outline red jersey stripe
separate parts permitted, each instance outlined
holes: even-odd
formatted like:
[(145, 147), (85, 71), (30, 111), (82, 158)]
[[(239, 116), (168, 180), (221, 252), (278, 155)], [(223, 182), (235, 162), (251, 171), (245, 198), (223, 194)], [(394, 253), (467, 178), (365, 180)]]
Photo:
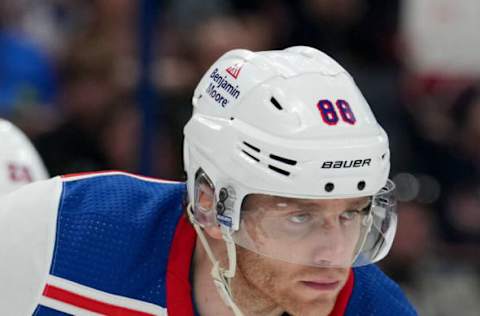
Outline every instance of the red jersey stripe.
[(51, 285), (47, 284), (44, 289), (43, 296), (68, 304), (93, 312), (102, 314), (106, 315), (139, 316), (154, 316), (154, 314), (144, 312), (131, 309), (102, 302), (80, 295), (58, 287)]
[(332, 311), (329, 315), (330, 316), (344, 316), (345, 313), (353, 290), (354, 284), (354, 274), (352, 270), (353, 269), (350, 269), (349, 276), (346, 283), (339, 293), (334, 307)]
[(193, 227), (189, 222), (186, 216), (182, 216), (179, 221), (171, 247), (168, 261), (166, 287), (167, 287), (167, 299), (168, 313), (172, 315), (194, 315), (192, 284), (190, 284), (191, 263), (196, 241), (196, 233)]

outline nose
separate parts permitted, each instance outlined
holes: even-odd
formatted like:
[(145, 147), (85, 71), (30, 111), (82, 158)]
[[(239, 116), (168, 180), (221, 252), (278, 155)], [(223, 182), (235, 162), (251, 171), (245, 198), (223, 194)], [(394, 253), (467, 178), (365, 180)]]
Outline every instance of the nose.
[(349, 264), (346, 254), (346, 237), (340, 228), (335, 225), (323, 225), (321, 228), (317, 228), (317, 230), (312, 238), (314, 245), (312, 252), (313, 265), (324, 266), (344, 266)]

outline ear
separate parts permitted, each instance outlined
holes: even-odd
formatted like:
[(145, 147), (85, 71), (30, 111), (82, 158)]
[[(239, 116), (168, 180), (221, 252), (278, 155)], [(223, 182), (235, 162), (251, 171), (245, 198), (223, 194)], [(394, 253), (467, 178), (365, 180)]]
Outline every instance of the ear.
[[(199, 195), (198, 202), (203, 209), (210, 210), (209, 212), (215, 212), (214, 197), (214, 189), (207, 185), (200, 184), (200, 188), (198, 192)], [(211, 238), (218, 239), (222, 239), (222, 234), (220, 228), (216, 225), (212, 225), (204, 228), (204, 229)]]
[(197, 195), (196, 202), (199, 208), (197, 216), (197, 220), (204, 225), (204, 230), (208, 235), (210, 237), (214, 239), (222, 239), (222, 235), (221, 230), (216, 222), (215, 200), (214, 191), (212, 186), (205, 182), (199, 182), (196, 193)]
[(199, 184), (198, 197), (198, 201), (199, 205), (202, 209), (209, 210), (214, 210), (214, 189), (208, 186), (209, 185)]

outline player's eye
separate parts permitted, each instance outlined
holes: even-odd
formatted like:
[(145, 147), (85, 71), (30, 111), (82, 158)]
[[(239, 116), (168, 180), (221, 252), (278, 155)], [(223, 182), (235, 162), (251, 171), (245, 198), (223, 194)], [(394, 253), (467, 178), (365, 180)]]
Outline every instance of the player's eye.
[(352, 221), (360, 214), (360, 210), (349, 210), (342, 212), (339, 217), (342, 222), (347, 222)]
[(307, 222), (310, 220), (311, 216), (309, 213), (297, 213), (289, 216), (288, 217), (288, 221), (295, 224), (302, 224)]

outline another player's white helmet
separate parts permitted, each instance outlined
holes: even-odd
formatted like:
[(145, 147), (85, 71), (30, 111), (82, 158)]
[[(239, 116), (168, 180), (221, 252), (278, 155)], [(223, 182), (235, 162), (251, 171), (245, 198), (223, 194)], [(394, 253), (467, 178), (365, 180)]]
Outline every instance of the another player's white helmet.
[[(308, 47), (292, 47), (281, 51), (252, 52), (247, 50), (231, 50), (213, 64), (200, 81), (193, 95), (193, 116), (185, 127), (184, 158), (188, 181), (189, 198), (193, 203), (193, 213), (196, 223), (205, 226), (219, 223), (225, 235), (230, 235), (236, 244), (264, 255), (289, 262), (317, 266), (357, 266), (381, 260), (390, 249), (396, 229), (395, 203), (392, 192), (395, 186), (388, 180), (390, 155), (387, 135), (377, 122), (368, 104), (347, 71), (331, 58), (318, 50)], [(370, 204), (361, 212), (361, 230), (352, 230), (345, 234), (344, 239), (355, 238), (355, 255), (337, 262), (313, 261), (301, 246), (302, 240), (296, 237), (305, 233), (301, 231), (292, 239), (280, 234), (278, 223), (267, 215), (256, 219), (262, 234), (282, 241), (282, 246), (269, 251), (255, 240), (255, 232), (242, 229), (246, 220), (245, 199), (253, 194), (285, 198), (269, 211), (288, 206), (290, 199), (341, 199), (370, 196)], [(215, 207), (213, 211), (198, 207), (196, 191), (203, 182), (208, 182), (215, 189)]]
[(48, 178), (48, 173), (43, 163), (34, 147), (24, 133), (11, 123), (0, 118), (0, 194), (5, 194), (14, 190), (27, 183)]

